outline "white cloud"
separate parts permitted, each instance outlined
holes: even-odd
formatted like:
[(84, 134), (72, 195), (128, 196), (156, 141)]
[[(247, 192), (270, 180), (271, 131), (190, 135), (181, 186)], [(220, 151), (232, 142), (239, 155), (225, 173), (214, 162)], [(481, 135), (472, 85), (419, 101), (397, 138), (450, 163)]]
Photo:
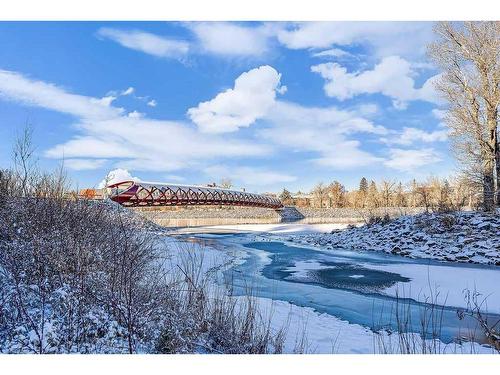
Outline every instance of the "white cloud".
[(387, 129), (361, 116), (374, 114), (378, 108), (374, 105), (363, 105), (352, 111), (338, 109), (334, 107), (321, 108), (313, 107), (305, 107), (297, 104), (276, 100), (276, 94), (280, 81), (280, 74), (270, 66), (263, 66), (243, 74), (236, 79), (234, 88), (223, 92), (210, 101), (202, 103), (197, 107), (189, 110), (188, 114), (201, 130), (207, 132), (225, 132), (234, 131), (241, 127), (250, 125), (258, 119), (264, 120), (265, 128), (258, 129), (257, 134), (262, 141), (272, 143), (293, 151), (317, 152), (318, 157), (312, 160), (320, 165), (338, 168), (367, 165), (383, 160), (361, 149), (361, 143), (348, 138), (355, 133), (364, 133), (376, 135), (386, 135)]
[(439, 154), (434, 150), (430, 148), (418, 149), (408, 149), (392, 148), (389, 150), (390, 158), (384, 162), (385, 166), (404, 172), (411, 172), (418, 168), (438, 162), (442, 160)]
[(160, 36), (142, 31), (134, 30), (122, 30), (111, 28), (100, 28), (97, 34), (101, 37), (109, 39), (116, 42), (125, 47), (146, 53), (157, 57), (178, 58), (185, 56), (189, 50), (189, 43), (187, 42)]
[(148, 107), (149, 106), (152, 107), (156, 107), (157, 105), (157, 101), (153, 99), (147, 102)]
[(330, 97), (334, 97), (340, 100), (345, 100), (361, 94), (371, 94), (380, 93), (393, 99), (393, 103), (396, 108), (401, 109), (405, 108), (407, 101), (422, 100), (435, 103), (439, 102), (436, 91), (434, 90), (433, 83), (437, 76), (432, 77), (427, 80), (421, 88), (415, 88), (415, 81), (413, 78), (414, 73), (409, 62), (398, 56), (391, 56), (385, 58), (371, 70), (366, 70), (362, 72), (353, 72), (349, 73), (346, 68), (337, 63), (332, 62), (316, 65), (311, 67), (311, 71), (320, 74), (326, 81), (324, 88), (326, 95)]
[(293, 49), (328, 48), (332, 46), (349, 46), (355, 44), (361, 44), (373, 48), (372, 54), (378, 57), (390, 56), (396, 54), (404, 56), (420, 56), (425, 54), (426, 44), (433, 39), (432, 22), (303, 22), (284, 27), (277, 32), (278, 40), (288, 48)]
[[(14, 72), (0, 71), (0, 96), (7, 99), (72, 115), (76, 118), (76, 135), (64, 143), (55, 145), (45, 152), (46, 157), (70, 160), (68, 165), (76, 169), (97, 168), (107, 162), (112, 163), (113, 167), (137, 171), (169, 172), (185, 168), (200, 169), (211, 163), (222, 163), (226, 159), (269, 155), (275, 147), (287, 152), (305, 152), (309, 160), (320, 166), (336, 169), (354, 168), (383, 162), (385, 166), (399, 170), (407, 170), (439, 160), (439, 156), (432, 149), (414, 150), (390, 149), (390, 159), (385, 158), (364, 148), (365, 143), (388, 134), (388, 130), (368, 119), (378, 108), (370, 104), (344, 109), (333, 107), (307, 107), (276, 99), (276, 92), (281, 90), (279, 73), (271, 66), (261, 66), (239, 76), (235, 81), (234, 88), (224, 91), (211, 100), (189, 110), (188, 114), (197, 125), (198, 129), (189, 123), (158, 120), (142, 116), (130, 117), (123, 109), (103, 104), (102, 99), (69, 93), (64, 89), (49, 83), (33, 80)], [(258, 186), (260, 180), (268, 184), (293, 181), (295, 177), (285, 173), (250, 167), (234, 168), (231, 174), (246, 184)], [(251, 138), (245, 140), (229, 135), (209, 134), (236, 130), (240, 127), (248, 126), (259, 119), (263, 121)], [(417, 133), (423, 142), (442, 137), (435, 134)], [(356, 137), (357, 133), (363, 133), (363, 143)]]
[(331, 49), (330, 49), (315, 53), (312, 54), (313, 57), (335, 57), (339, 58), (342, 57), (353, 56), (348, 52), (338, 48), (333, 48)]
[(280, 81), (281, 75), (273, 67), (265, 65), (251, 70), (242, 74), (235, 80), (234, 87), (219, 94), (212, 100), (200, 103), (197, 107), (191, 108), (187, 112), (192, 121), (197, 124), (200, 130), (207, 133), (217, 133), (232, 132), (237, 130), (241, 127), (247, 127), (266, 114), (275, 103), (276, 93), (284, 90), (280, 87)]
[(432, 112), (433, 116), (440, 120), (444, 120), (445, 119), (447, 115), (447, 111), (438, 109), (433, 109)]
[(139, 112), (135, 110), (131, 112), (126, 115), (131, 118), (139, 118), (144, 117), (144, 113)]
[(218, 179), (229, 176), (235, 181), (239, 182), (246, 186), (270, 186), (275, 184), (295, 181), (297, 178), (289, 174), (251, 167), (231, 167), (231, 168), (221, 165), (215, 165), (205, 169), (205, 173), (211, 177), (211, 178)]
[(75, 170), (91, 170), (98, 169), (104, 165), (107, 161), (106, 159), (68, 159), (64, 160), (64, 166), (70, 169)]
[(115, 96), (109, 95), (99, 99), (99, 101), (100, 103), (105, 106), (109, 106), (118, 98)]
[(127, 181), (142, 181), (138, 178), (132, 176), (129, 171), (125, 169), (118, 168), (109, 172), (103, 180), (98, 184), (98, 188), (101, 189), (107, 186), (117, 183)]
[(361, 167), (371, 165), (375, 163), (382, 162), (384, 159), (367, 152), (360, 149), (360, 141), (346, 140), (335, 145), (334, 151), (325, 151), (321, 157), (311, 160), (321, 166), (333, 168), (339, 170), (343, 170), (351, 168)]
[(134, 87), (130, 87), (120, 93), (122, 94), (120, 95), (125, 96), (130, 95), (134, 93), (135, 91)]
[(237, 24), (226, 22), (197, 22), (186, 24), (195, 34), (204, 52), (226, 56), (250, 56), (254, 57), (261, 56), (269, 50), (268, 44), (270, 35), (270, 31), (266, 26), (252, 27), (241, 26)]
[(177, 122), (155, 120), (145, 117), (127, 117), (122, 109), (106, 106), (98, 99), (81, 95), (71, 94), (59, 87), (45, 82), (31, 80), (17, 73), (0, 71), (0, 96), (7, 99), (72, 115), (77, 119), (76, 129), (78, 134), (65, 143), (54, 146), (45, 152), (45, 156), (50, 158), (91, 159), (114, 159), (114, 165), (129, 166), (136, 170), (146, 170), (169, 171), (192, 165), (200, 160), (207, 161), (217, 158), (226, 158), (263, 155), (271, 152), (268, 147), (232, 137), (201, 134), (188, 124)]
[(109, 100), (98, 99), (69, 93), (62, 88), (52, 84), (27, 78), (15, 72), (0, 70), (0, 95), (10, 100), (21, 102), (28, 105), (41, 107), (56, 111), (94, 120), (103, 120), (119, 116), (123, 112), (123, 108), (116, 108), (108, 105)]
[(416, 142), (424, 142), (428, 143), (437, 142), (442, 142), (447, 140), (448, 136), (448, 131), (445, 129), (437, 130), (429, 132), (416, 128), (410, 127), (404, 127), (402, 132), (401, 132), (396, 136), (392, 136), (389, 138), (381, 138), (382, 141), (388, 144), (410, 145)]
[(315, 152), (320, 156), (312, 159), (316, 164), (339, 169), (351, 167), (368, 165), (383, 160), (361, 148), (361, 143), (348, 137), (354, 134), (359, 133), (378, 135), (386, 134), (387, 130), (382, 126), (374, 124), (370, 121), (359, 116), (356, 111), (340, 110), (334, 107), (321, 108), (317, 107), (305, 107), (289, 102), (278, 101), (265, 119), (273, 125), (258, 131), (262, 138), (281, 146), (288, 152), (300, 151), (307, 152)]
[(211, 135), (203, 135), (191, 128), (187, 124), (149, 119), (145, 117), (138, 118), (120, 117), (112, 120), (88, 123), (84, 121), (77, 126), (86, 136), (77, 137), (63, 144), (58, 145), (45, 152), (48, 157), (59, 158), (63, 156), (70, 157), (87, 157), (120, 158), (115, 165), (136, 170), (165, 171), (172, 171), (187, 167), (198, 161), (241, 156), (259, 156), (270, 152), (267, 147), (238, 139)]

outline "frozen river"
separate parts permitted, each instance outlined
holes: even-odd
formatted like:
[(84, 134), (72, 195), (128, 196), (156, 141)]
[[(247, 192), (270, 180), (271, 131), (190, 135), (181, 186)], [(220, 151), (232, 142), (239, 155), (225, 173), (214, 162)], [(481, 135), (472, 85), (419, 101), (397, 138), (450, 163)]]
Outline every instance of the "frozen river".
[(217, 231), (184, 235), (213, 248), (237, 250), (238, 256), (233, 265), (224, 271), (225, 281), (231, 283), (233, 295), (244, 295), (250, 292), (257, 297), (286, 301), (297, 306), (310, 308), (319, 313), (324, 313), (342, 320), (377, 331), (383, 330), (390, 332), (401, 330), (419, 333), (425, 332), (427, 338), (436, 337), (445, 343), (456, 342), (473, 332), (477, 341), (483, 340), (473, 318), (459, 317), (467, 305), (465, 297), (465, 290), (481, 292), (480, 301), (488, 296), (483, 308), (489, 312), (492, 318), (499, 318), (500, 308), (500, 269), (496, 267), (454, 264), (425, 260), (416, 260), (374, 252), (359, 252), (340, 249), (326, 250), (305, 247), (288, 243), (283, 238), (271, 236), (267, 237), (265, 233), (231, 232), (230, 228), (226, 228), (226, 233)]

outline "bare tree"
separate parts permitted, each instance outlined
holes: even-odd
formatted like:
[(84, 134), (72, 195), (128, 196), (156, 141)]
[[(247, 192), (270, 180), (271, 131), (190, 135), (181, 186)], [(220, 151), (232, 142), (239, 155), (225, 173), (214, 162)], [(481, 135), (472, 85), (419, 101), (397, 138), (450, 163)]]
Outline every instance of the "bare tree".
[(32, 141), (33, 135), (33, 129), (28, 123), (20, 133), (15, 141), (13, 149), (14, 170), (18, 184), (19, 194), (26, 196), (30, 195), (32, 188), (33, 179), (36, 172), (37, 165), (37, 161), (34, 156), (35, 148)]
[(383, 205), (386, 207), (390, 207), (393, 194), (394, 194), (394, 188), (396, 184), (396, 182), (392, 181), (382, 180), (381, 184), (380, 193), (382, 197)]
[(420, 197), (420, 203), (424, 206), (427, 213), (429, 212), (429, 208), (430, 208), (432, 204), (431, 199), (432, 191), (431, 187), (424, 183), (418, 185), (417, 184), (415, 193)]
[(344, 186), (340, 182), (336, 181), (332, 182), (327, 188), (328, 192), (327, 195), (329, 199), (329, 206), (332, 207), (337, 207), (335, 208), (344, 207), (346, 204), (346, 190)]
[(328, 194), (328, 190), (326, 186), (325, 186), (323, 182), (319, 182), (314, 188), (312, 192), (313, 196), (314, 203), (320, 207), (318, 208), (323, 208), (323, 205), (327, 198)]
[(458, 23), (442, 22), (437, 24), (435, 31), (438, 39), (429, 46), (429, 54), (444, 72), (436, 84), (438, 90), (449, 104), (446, 121), (451, 130), (451, 135), (458, 159), (468, 174), (480, 178), (482, 183), (484, 209), (490, 210), (500, 202), (500, 149), (498, 137), (498, 109), (500, 102), (500, 22), (472, 22)]

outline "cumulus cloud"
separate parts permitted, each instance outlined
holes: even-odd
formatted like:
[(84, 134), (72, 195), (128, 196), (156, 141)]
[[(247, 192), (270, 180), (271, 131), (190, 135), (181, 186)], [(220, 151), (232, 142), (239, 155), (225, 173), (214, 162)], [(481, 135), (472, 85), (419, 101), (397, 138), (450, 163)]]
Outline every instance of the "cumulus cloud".
[(147, 105), (150, 107), (156, 107), (157, 105), (157, 101), (153, 99), (149, 101), (148, 100)]
[(135, 110), (131, 112), (129, 112), (127, 116), (131, 118), (139, 118), (144, 117), (144, 113), (139, 112)]
[(380, 93), (391, 98), (395, 107), (399, 109), (404, 109), (408, 101), (421, 100), (435, 103), (439, 102), (437, 94), (433, 87), (433, 83), (438, 76), (430, 77), (420, 89), (415, 87), (414, 73), (409, 62), (398, 56), (391, 56), (385, 58), (371, 70), (367, 70), (360, 72), (348, 72), (346, 68), (337, 63), (331, 62), (312, 66), (310, 71), (320, 74), (325, 80), (324, 90), (327, 96), (336, 98), (340, 100), (345, 100), (361, 94), (371, 94)]
[(98, 188), (101, 189), (113, 184), (126, 181), (142, 181), (137, 177), (133, 177), (128, 170), (119, 168), (116, 169), (112, 170), (111, 170), (102, 181), (98, 184)]
[(211, 133), (219, 133), (232, 132), (237, 130), (241, 127), (248, 127), (258, 119), (266, 115), (275, 103), (276, 93), (284, 91), (280, 84), (281, 75), (271, 66), (266, 65), (251, 70), (242, 74), (235, 80), (234, 87), (218, 94), (213, 100), (200, 103), (197, 107), (190, 108), (187, 113), (190, 118), (199, 128), (202, 132)]
[(179, 58), (185, 56), (189, 50), (189, 43), (184, 41), (174, 39), (156, 35), (142, 31), (134, 30), (122, 30), (111, 28), (100, 28), (97, 33), (98, 36), (114, 41), (127, 48), (143, 52), (157, 57), (170, 58)]
[(98, 99), (100, 103), (106, 106), (111, 106), (112, 103), (120, 96), (127, 96), (132, 95), (135, 91), (134, 87), (130, 87), (125, 90), (119, 91), (111, 91), (107, 93), (107, 95), (100, 99)]
[(268, 46), (270, 34), (269, 29), (265, 26), (249, 27), (227, 22), (198, 22), (186, 24), (193, 31), (197, 38), (203, 52), (225, 56), (260, 56), (267, 52), (269, 48)]
[(440, 155), (434, 150), (430, 148), (418, 149), (409, 149), (391, 148), (389, 152), (390, 157), (383, 163), (388, 167), (404, 172), (411, 172), (421, 167), (428, 165), (433, 164), (442, 160)]
[(315, 152), (319, 157), (311, 159), (319, 165), (337, 168), (344, 168), (367, 165), (384, 160), (363, 150), (360, 142), (349, 138), (352, 134), (361, 133), (377, 135), (386, 135), (387, 129), (363, 117), (365, 115), (371, 115), (378, 110), (375, 105), (364, 105), (351, 111), (338, 109), (334, 107), (306, 107), (293, 103), (276, 100), (276, 93), (279, 89), (280, 75), (275, 69), (269, 66), (263, 66), (240, 75), (235, 82), (234, 88), (224, 91), (211, 100), (189, 110), (188, 114), (202, 131), (215, 133), (234, 131), (241, 127), (248, 126), (260, 118), (267, 126), (257, 131), (257, 135), (263, 140), (292, 151)]

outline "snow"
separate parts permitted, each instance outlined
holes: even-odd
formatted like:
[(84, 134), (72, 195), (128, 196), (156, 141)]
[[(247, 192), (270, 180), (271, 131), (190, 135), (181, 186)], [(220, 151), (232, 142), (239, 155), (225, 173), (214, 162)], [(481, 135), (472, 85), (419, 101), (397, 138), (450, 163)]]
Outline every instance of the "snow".
[(204, 232), (218, 232), (222, 231), (233, 232), (254, 232), (258, 233), (262, 232), (276, 234), (289, 234), (293, 233), (297, 234), (302, 233), (328, 233), (332, 231), (346, 228), (348, 224), (334, 224), (330, 223), (324, 224), (313, 224), (291, 223), (284, 223), (280, 224), (245, 224), (227, 225), (207, 226), (199, 227), (195, 229), (188, 229), (189, 232), (195, 231)]
[(350, 227), (345, 230), (333, 229), (332, 233), (300, 233), (300, 231), (288, 231), (284, 230), (271, 232), (277, 234), (282, 234), (281, 239), (304, 245), (318, 246), (324, 249), (334, 249), (341, 248), (366, 251), (379, 251), (414, 258), (425, 258), (443, 261), (460, 262), (495, 265), (500, 265), (500, 215), (489, 214), (478, 212), (460, 212), (451, 214), (421, 214), (413, 216), (403, 216), (386, 223), (380, 223), (358, 227)]
[(447, 266), (434, 266), (422, 264), (388, 264), (376, 266), (372, 264), (368, 265), (366, 263), (366, 268), (397, 273), (412, 280), (407, 283), (398, 283), (389, 288), (384, 289), (383, 293), (392, 296), (407, 297), (423, 302), (428, 298), (431, 299), (431, 293), (439, 292), (438, 302), (449, 306), (466, 308), (467, 305), (464, 293), (467, 290), (480, 292), (483, 297), (487, 298), (487, 304), (483, 310), (492, 313), (500, 313), (500, 290), (497, 285), (500, 285), (500, 271), (492, 269)]
[(310, 260), (312, 261), (306, 260), (308, 261), (298, 261), (293, 264), (295, 265), (288, 267), (284, 269), (289, 272), (293, 272), (293, 277), (296, 278), (304, 278), (308, 276), (308, 272), (314, 270), (319, 270), (325, 267), (320, 263), (321, 262)]

